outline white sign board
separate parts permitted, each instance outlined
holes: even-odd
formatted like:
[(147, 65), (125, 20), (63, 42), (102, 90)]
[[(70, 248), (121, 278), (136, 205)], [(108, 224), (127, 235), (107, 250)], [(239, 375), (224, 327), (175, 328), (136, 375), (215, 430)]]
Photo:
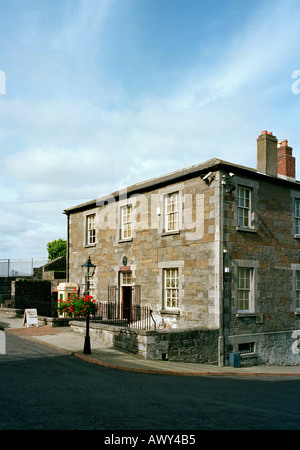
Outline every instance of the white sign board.
[(37, 313), (37, 309), (25, 309), (24, 316), (23, 325), (25, 325), (26, 324), (28, 328), (31, 324), (32, 325), (38, 326), (38, 320)]

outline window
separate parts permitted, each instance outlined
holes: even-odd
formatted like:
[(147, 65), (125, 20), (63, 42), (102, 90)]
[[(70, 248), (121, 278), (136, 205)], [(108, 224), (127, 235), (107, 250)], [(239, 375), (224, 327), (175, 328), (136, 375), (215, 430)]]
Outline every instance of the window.
[(300, 310), (300, 272), (298, 269), (296, 272), (296, 310)]
[(121, 239), (128, 239), (132, 238), (132, 205), (127, 205), (121, 208)]
[(94, 299), (95, 297), (95, 281), (94, 274), (91, 278), (90, 276), (89, 283), (89, 295), (93, 296)]
[(132, 283), (132, 272), (122, 272), (122, 285), (131, 285)]
[(238, 270), (238, 289), (237, 293), (238, 307), (238, 312), (251, 312), (253, 307), (252, 302), (252, 296), (253, 274), (253, 269), (251, 268), (240, 267)]
[(179, 283), (178, 270), (177, 268), (174, 268), (170, 269), (165, 269), (164, 272), (164, 297), (165, 309), (177, 309), (179, 305), (178, 303), (179, 297)]
[(255, 351), (255, 343), (253, 342), (249, 342), (247, 343), (243, 343), (239, 344), (238, 349), (240, 353), (241, 354), (254, 353)]
[(296, 235), (300, 235), (300, 201), (299, 199), (295, 199), (295, 233)]
[(165, 200), (165, 230), (166, 232), (177, 231), (179, 230), (179, 194), (178, 192), (166, 195)]
[(251, 191), (249, 188), (243, 187), (238, 187), (238, 194), (237, 198), (238, 202), (238, 206), (237, 223), (238, 227), (246, 228), (250, 228), (251, 226)]
[(95, 220), (95, 214), (87, 216), (87, 225), (86, 229), (87, 231), (87, 235), (86, 239), (87, 245), (90, 245), (95, 244), (96, 240)]

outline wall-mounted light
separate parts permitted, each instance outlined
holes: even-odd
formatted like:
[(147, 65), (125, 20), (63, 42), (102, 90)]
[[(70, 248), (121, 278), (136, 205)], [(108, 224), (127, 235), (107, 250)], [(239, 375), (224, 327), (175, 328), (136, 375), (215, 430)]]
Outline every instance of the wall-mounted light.
[(207, 172), (209, 173), (200, 176), (203, 181), (208, 185), (212, 184), (211, 183), (214, 179), (215, 178), (213, 173), (211, 172)]
[(232, 178), (235, 176), (234, 173), (231, 172), (228, 174), (223, 175), (221, 184), (224, 185), (226, 193), (229, 194), (231, 194), (236, 188), (233, 182), (232, 183)]

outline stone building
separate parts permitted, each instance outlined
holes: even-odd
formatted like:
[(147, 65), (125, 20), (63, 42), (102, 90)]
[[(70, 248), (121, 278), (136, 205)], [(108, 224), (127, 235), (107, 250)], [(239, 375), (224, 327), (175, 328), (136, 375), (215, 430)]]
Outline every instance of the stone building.
[[(257, 170), (215, 159), (134, 185), (109, 195), (65, 210), (68, 221), (68, 260), (67, 265), (68, 281), (77, 283), (84, 290), (84, 279), (81, 266), (89, 256), (97, 268), (90, 284), (91, 292), (98, 302), (115, 303), (118, 307), (143, 305), (151, 307), (160, 341), (168, 340), (168, 359), (228, 364), (229, 353), (240, 353), (241, 365), (264, 364), (299, 364), (298, 334), (300, 317), (300, 184), (295, 179), (295, 160), (286, 140), (279, 143), (273, 134), (263, 131), (257, 140)], [(148, 357), (161, 357), (162, 353), (157, 352)], [(148, 330), (149, 342), (152, 334)]]

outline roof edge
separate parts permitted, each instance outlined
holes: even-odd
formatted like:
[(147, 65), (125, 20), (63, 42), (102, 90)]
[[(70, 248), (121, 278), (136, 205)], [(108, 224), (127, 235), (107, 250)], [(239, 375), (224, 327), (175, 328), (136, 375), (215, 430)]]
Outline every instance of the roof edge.
[(286, 179), (272, 176), (259, 172), (255, 169), (240, 165), (216, 158), (214, 158), (201, 163), (186, 168), (171, 172), (167, 174), (140, 182), (111, 193), (72, 207), (64, 209), (63, 213), (68, 215), (72, 213), (91, 209), (110, 201), (111, 199), (118, 200), (122, 198), (127, 198), (127, 194), (141, 193), (157, 187), (165, 185), (169, 183), (187, 179), (208, 170), (226, 170), (237, 171), (244, 174), (251, 174), (252, 177), (267, 178), (281, 184), (290, 184), (300, 186), (299, 181)]

